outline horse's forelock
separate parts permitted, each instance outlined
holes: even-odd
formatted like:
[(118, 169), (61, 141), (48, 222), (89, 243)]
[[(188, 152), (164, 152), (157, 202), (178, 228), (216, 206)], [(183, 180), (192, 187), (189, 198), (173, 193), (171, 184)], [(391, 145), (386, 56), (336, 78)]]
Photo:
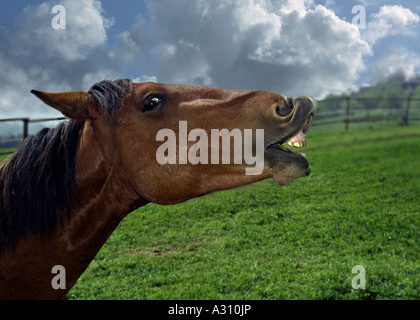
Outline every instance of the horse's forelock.
[(102, 112), (107, 114), (109, 119), (114, 120), (118, 112), (124, 105), (124, 100), (127, 93), (132, 88), (133, 84), (132, 80), (128, 79), (119, 79), (114, 81), (108, 80), (104, 80), (95, 84), (87, 91), (94, 96), (100, 107)]

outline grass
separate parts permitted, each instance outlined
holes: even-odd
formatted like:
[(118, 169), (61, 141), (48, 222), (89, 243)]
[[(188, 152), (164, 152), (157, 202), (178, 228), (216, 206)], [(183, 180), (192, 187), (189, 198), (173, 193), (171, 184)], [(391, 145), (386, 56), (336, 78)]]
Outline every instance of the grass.
[[(312, 174), (285, 187), (279, 187), (270, 179), (235, 189), (214, 193), (173, 206), (148, 205), (137, 210), (124, 219), (68, 295), (70, 299), (420, 299), (419, 229), (420, 223), (420, 165), (420, 126), (413, 124), (407, 127), (378, 125), (345, 131), (314, 127), (308, 135), (308, 147), (305, 152), (312, 165)], [(362, 264), (366, 271), (366, 289), (352, 289), (352, 267)]]

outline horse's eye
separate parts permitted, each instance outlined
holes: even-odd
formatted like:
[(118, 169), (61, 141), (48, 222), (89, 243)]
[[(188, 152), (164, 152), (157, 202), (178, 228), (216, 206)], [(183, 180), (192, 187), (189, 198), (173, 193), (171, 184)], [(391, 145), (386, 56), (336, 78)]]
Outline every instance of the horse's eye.
[(166, 99), (166, 96), (162, 94), (151, 94), (145, 99), (143, 108), (143, 112), (146, 112), (155, 110), (161, 106)]

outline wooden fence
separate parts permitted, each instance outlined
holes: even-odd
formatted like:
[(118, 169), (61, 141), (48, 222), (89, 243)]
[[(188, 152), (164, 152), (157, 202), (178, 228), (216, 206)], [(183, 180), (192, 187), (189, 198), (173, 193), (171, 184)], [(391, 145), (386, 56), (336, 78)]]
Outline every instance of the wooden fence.
[[(417, 106), (413, 106), (412, 101), (420, 101), (420, 98), (402, 97), (404, 98), (358, 98), (346, 96), (344, 97), (325, 99), (318, 102), (320, 104), (324, 102), (338, 102), (345, 101), (345, 108), (333, 111), (318, 112), (313, 125), (329, 125), (337, 123), (344, 123), (346, 131), (349, 129), (350, 123), (354, 122), (355, 123), (370, 122), (390, 120), (401, 120), (404, 125), (408, 125), (409, 121), (416, 121), (420, 120), (420, 102)], [(351, 101), (375, 101), (379, 101), (383, 100), (388, 101), (404, 101), (405, 107), (403, 108), (385, 108), (381, 109), (377, 108), (365, 109), (355, 108), (351, 109)], [(379, 114), (376, 116), (368, 116), (373, 113)], [(363, 113), (366, 117), (360, 117)], [(415, 115), (411, 116), (414, 111)], [(328, 118), (332, 118), (332, 120), (328, 120)], [(360, 115), (357, 117), (354, 115)]]
[[(351, 123), (357, 123), (390, 120), (400, 120), (405, 126), (411, 121), (420, 121), (420, 103), (417, 103), (417, 106), (413, 106), (412, 101), (420, 101), (420, 98), (403, 97), (401, 98), (358, 98), (347, 96), (343, 97), (322, 100), (317, 102), (321, 104), (324, 102), (337, 102), (338, 105), (341, 101), (345, 101), (345, 108), (339, 108), (335, 111), (321, 111), (317, 113), (313, 126), (331, 125), (338, 123), (343, 123), (347, 131)], [(352, 108), (351, 101), (367, 101), (369, 100), (375, 100), (400, 101), (404, 101), (405, 107), (403, 108), (368, 109)], [(0, 122), (5, 122), (18, 121), (22, 122), (23, 131), (22, 132), (22, 139), (19, 139), (20, 141), (25, 139), (28, 135), (28, 128), (30, 123), (36, 123), (52, 121), (59, 121), (67, 119), (62, 117), (60, 118), (45, 118), (41, 119), (19, 118), (0, 119)], [(7, 154), (12, 152), (5, 152), (0, 154)], [(372, 113), (376, 113), (376, 116), (372, 116)], [(361, 117), (364, 113), (365, 117)]]
[[(0, 119), (0, 123), (3, 122), (22, 122), (22, 127), (23, 129), (22, 134), (22, 138), (20, 139), (15, 139), (18, 141), (22, 141), (28, 137), (29, 133), (29, 124), (32, 123), (39, 123), (51, 121), (59, 121), (67, 119), (63, 117), (59, 117), (61, 118), (42, 118), (38, 119), (22, 118), (10, 118)], [(0, 155), (3, 155), (12, 153), (14, 152), (1, 152)]]
[(21, 121), (23, 125), (23, 131), (22, 135), (23, 141), (28, 135), (28, 129), (29, 123), (43, 122), (52, 121), (58, 121), (67, 119), (63, 117), (62, 117), (60, 118), (48, 118), (40, 119), (20, 118), (12, 118), (0, 119), (0, 122), (6, 122)]

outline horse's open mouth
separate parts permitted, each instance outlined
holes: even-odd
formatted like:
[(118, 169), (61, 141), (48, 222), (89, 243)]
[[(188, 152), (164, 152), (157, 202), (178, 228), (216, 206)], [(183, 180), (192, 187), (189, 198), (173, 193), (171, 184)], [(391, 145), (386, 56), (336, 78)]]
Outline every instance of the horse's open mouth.
[(306, 142), (305, 135), (309, 129), (314, 118), (314, 113), (312, 112), (301, 127), (294, 131), (288, 136), (285, 137), (278, 141), (267, 146), (264, 153), (267, 167), (271, 170), (274, 181), (279, 185), (286, 185), (290, 183), (295, 179), (309, 175), (311, 171), (309, 162), (306, 157), (306, 155), (300, 152), (296, 153), (283, 145), (285, 143), (297, 148), (302, 148), (306, 146)]
[(295, 133), (290, 137), (286, 137), (279, 141), (269, 145), (265, 148), (269, 149), (273, 149), (292, 154), (297, 155), (301, 155), (305, 157), (305, 154), (301, 153), (296, 153), (291, 150), (283, 145), (285, 143), (296, 148), (303, 148), (307, 146), (305, 135), (308, 131), (312, 124), (314, 117), (313, 113), (309, 115), (309, 116), (302, 128), (301, 128)]

